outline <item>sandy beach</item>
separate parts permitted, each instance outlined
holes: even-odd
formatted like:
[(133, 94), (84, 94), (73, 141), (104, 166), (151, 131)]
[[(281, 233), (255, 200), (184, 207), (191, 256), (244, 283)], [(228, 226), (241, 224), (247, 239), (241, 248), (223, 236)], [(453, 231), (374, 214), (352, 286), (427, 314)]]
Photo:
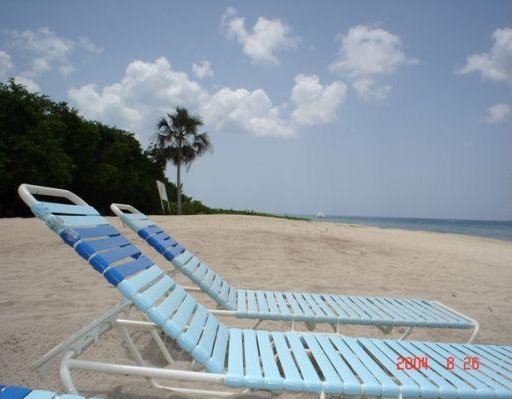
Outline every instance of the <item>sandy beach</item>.
[[(476, 237), (386, 229), (338, 224), (287, 220), (273, 218), (225, 215), (152, 217), (158, 224), (232, 283), (239, 287), (405, 297), (411, 296), (439, 300), (479, 321), (482, 329), (477, 342), (512, 345), (512, 243)], [(58, 377), (58, 365), (54, 362), (45, 378), (29, 368), (30, 364), (58, 343), (96, 317), (120, 299), (120, 295), (38, 219), (0, 219), (0, 382), (62, 390)], [(119, 398), (177, 398), (181, 395), (153, 390), (144, 380), (120, 376), (116, 377), (81, 372), (77, 374), (77, 385), (82, 393)], [(102, 343), (89, 351), (89, 357), (118, 361), (130, 358), (115, 332), (110, 332)], [(469, 331), (424, 329), (415, 331), (410, 338), (455, 342), (462, 342), (468, 338)], [(156, 263), (166, 267), (164, 260), (126, 228), (122, 228), (123, 232), (146, 252)], [(374, 327), (345, 327), (342, 332), (349, 335), (384, 336)], [(161, 359), (151, 359), (156, 350), (142, 337), (136, 337), (149, 361), (158, 365)], [(284, 330), (290, 326), (286, 323), (264, 322), (259, 328)], [(233, 319), (224, 319), (231, 326), (248, 326), (252, 323)], [(199, 296), (203, 303), (214, 306), (205, 296)], [(119, 220), (112, 218), (112, 224), (121, 228)], [(284, 398), (294, 396), (288, 393), (278, 396)], [(178, 281), (188, 282), (181, 276)], [(316, 396), (303, 394), (303, 398)], [(390, 335), (398, 336), (399, 330)]]

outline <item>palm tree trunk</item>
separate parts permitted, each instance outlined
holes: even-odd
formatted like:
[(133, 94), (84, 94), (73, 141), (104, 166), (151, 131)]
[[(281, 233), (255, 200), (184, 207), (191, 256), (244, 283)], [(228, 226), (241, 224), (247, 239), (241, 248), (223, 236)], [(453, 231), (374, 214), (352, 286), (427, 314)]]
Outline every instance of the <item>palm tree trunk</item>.
[(180, 215), (181, 215), (182, 212), (181, 207), (181, 163), (178, 163), (177, 166), (177, 214)]

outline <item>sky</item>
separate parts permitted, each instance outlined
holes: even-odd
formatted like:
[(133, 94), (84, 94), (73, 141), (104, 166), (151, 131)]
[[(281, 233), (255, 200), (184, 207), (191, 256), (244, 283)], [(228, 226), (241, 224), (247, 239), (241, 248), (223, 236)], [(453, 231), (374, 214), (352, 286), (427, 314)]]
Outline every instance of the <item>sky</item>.
[[(512, 220), (512, 1), (278, 1), (148, 1), (3, 1), (0, 16), (0, 81), (12, 77), (29, 89), (69, 103), (85, 117), (133, 131), (145, 149), (150, 143), (158, 118), (180, 105), (201, 116), (216, 149), (198, 160), (183, 177), (184, 191), (210, 206), (282, 213), (409, 217)], [(168, 179), (175, 181), (175, 167), (167, 168)]]

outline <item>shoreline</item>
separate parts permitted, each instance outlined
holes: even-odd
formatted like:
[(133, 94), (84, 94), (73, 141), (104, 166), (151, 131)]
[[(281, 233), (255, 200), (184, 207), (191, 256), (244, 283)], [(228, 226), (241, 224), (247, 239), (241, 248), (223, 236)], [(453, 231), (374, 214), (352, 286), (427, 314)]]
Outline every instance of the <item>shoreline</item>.
[[(412, 227), (400, 227), (392, 225), (388, 226), (382, 225), (358, 223), (340, 219), (345, 218), (341, 216), (339, 221), (330, 220), (326, 217), (325, 219), (319, 218), (310, 218), (311, 221), (323, 223), (342, 224), (353, 226), (368, 227), (373, 227), (385, 230), (391, 229), (403, 231), (416, 231), (433, 233), (444, 234), (448, 234), (475, 237), (507, 242), (512, 243), (512, 221), (485, 221), (459, 220), (454, 220), (457, 222), (471, 222), (494, 223), (492, 222), (501, 223), (510, 223), (511, 233), (510, 237), (498, 237), (490, 235), (479, 234), (471, 232), (438, 230), (418, 227), (410, 226)], [(427, 221), (440, 221), (447, 222), (451, 219), (421, 219)], [(411, 220), (418, 220), (411, 218), (394, 218), (392, 219)], [(371, 219), (388, 219), (386, 218), (368, 218)], [(364, 217), (357, 217), (357, 219), (366, 218)]]

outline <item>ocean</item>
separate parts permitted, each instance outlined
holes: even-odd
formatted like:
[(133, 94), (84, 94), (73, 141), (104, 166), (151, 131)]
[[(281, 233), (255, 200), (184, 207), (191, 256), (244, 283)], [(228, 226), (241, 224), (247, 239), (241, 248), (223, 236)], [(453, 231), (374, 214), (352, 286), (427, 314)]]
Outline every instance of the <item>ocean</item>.
[(313, 215), (301, 215), (320, 222), (329, 222), (355, 224), (373, 226), (384, 228), (394, 228), (410, 230), (419, 230), (443, 233), (449, 233), (469, 235), (509, 241), (512, 241), (512, 221), (495, 221), (443, 219), (408, 218), (390, 217), (372, 217), (344, 216), (326, 215), (325, 218), (317, 218)]

